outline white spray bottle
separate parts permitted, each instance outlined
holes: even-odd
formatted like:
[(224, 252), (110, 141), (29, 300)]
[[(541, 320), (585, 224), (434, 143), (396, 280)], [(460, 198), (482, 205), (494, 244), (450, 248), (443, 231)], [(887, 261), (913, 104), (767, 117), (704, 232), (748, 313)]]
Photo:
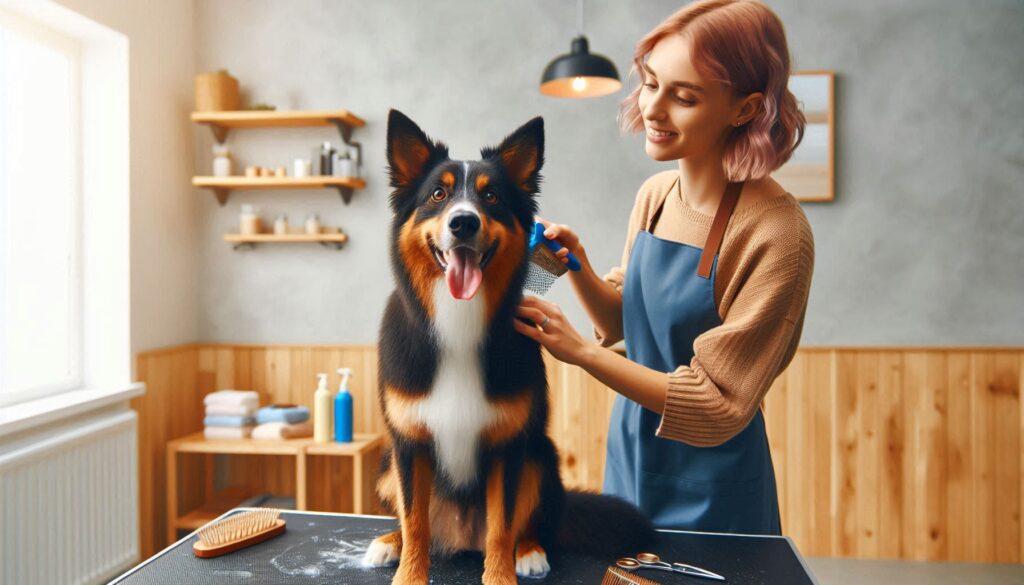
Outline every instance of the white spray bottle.
[(332, 394), (327, 386), (327, 379), (328, 375), (325, 373), (318, 373), (319, 383), (314, 395), (314, 441), (318, 443), (325, 443), (331, 441), (331, 436)]

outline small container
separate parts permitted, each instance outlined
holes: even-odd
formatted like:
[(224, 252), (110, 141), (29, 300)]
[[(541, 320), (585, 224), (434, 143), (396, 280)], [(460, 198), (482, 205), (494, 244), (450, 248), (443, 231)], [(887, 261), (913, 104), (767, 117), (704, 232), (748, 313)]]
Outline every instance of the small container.
[(268, 167), (258, 167), (260, 172), (260, 177), (272, 177), (273, 175), (273, 169), (272, 169)]
[(213, 153), (214, 155), (212, 169), (213, 167), (213, 175), (217, 177), (227, 177), (232, 175), (232, 161), (229, 149), (224, 145), (217, 144), (213, 146)]
[(273, 230), (275, 235), (288, 235), (288, 229), (287, 216), (284, 214), (280, 214), (275, 218)]
[(312, 165), (310, 160), (306, 159), (295, 159), (293, 165), (293, 177), (307, 177), (311, 175), (311, 171)]
[(275, 178), (283, 178), (287, 176), (286, 169), (284, 166), (280, 166), (275, 169), (274, 174)]
[(246, 167), (245, 174), (246, 177), (258, 177), (260, 174), (260, 167), (252, 165)]
[(349, 156), (347, 150), (342, 153), (335, 155), (333, 161), (333, 175), (339, 177), (353, 177), (353, 169), (352, 160)]
[(241, 209), (240, 224), (240, 233), (243, 235), (254, 235), (260, 233), (260, 222), (254, 206), (250, 204), (243, 204)]
[(331, 146), (330, 142), (323, 142), (318, 152), (318, 158), (319, 162), (318, 169), (318, 174), (322, 176), (332, 176), (332, 161), (335, 151)]
[(320, 232), (320, 220), (318, 214), (310, 214), (307, 218), (305, 224), (305, 232), (310, 235), (318, 235)]

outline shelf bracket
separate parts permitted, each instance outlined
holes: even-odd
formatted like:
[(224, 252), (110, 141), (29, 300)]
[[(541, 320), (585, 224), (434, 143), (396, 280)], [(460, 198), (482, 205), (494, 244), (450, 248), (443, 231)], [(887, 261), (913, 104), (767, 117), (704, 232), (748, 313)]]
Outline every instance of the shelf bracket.
[(334, 120), (333, 123), (337, 128), (340, 134), (343, 141), (347, 144), (351, 137), (352, 131), (352, 127), (346, 123), (338, 120)]
[(210, 129), (215, 139), (218, 144), (224, 144), (227, 138), (228, 132), (228, 128), (226, 127), (211, 123), (206, 124)]
[(318, 242), (323, 246), (328, 248), (332, 248), (335, 250), (341, 250), (343, 243), (341, 242)]
[(255, 244), (248, 242), (244, 242), (233, 244), (233, 250), (238, 251), (251, 250), (255, 248)]
[(220, 206), (225, 206), (229, 196), (230, 190), (225, 188), (213, 188), (214, 193)]
[(347, 205), (350, 203), (353, 193), (353, 188), (345, 186), (336, 186), (337, 189), (344, 203)]

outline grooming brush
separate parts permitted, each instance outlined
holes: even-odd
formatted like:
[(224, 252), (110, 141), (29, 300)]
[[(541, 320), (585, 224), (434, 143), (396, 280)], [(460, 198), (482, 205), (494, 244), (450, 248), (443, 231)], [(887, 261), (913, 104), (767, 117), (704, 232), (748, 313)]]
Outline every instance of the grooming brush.
[(531, 235), (529, 245), (530, 262), (524, 288), (540, 295), (545, 295), (555, 281), (569, 270), (578, 271), (582, 268), (576, 257), (570, 252), (567, 265), (554, 253), (564, 247), (555, 241), (549, 239), (544, 236), (545, 228), (543, 224), (535, 223)]
[(650, 579), (630, 573), (616, 566), (610, 566), (607, 570), (602, 580), (600, 585), (660, 585), (659, 583)]
[(279, 518), (281, 510), (275, 509), (257, 509), (236, 514), (198, 529), (198, 539), (193, 546), (194, 555), (201, 558), (216, 557), (263, 541), (285, 532), (285, 521)]

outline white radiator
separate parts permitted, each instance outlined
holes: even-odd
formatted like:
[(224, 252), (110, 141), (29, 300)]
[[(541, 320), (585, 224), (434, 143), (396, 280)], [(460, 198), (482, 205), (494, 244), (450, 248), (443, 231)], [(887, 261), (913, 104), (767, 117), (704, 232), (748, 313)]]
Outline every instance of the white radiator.
[(138, 559), (137, 414), (129, 409), (120, 407), (84, 417), (0, 442), (0, 583), (7, 585), (104, 583)]

